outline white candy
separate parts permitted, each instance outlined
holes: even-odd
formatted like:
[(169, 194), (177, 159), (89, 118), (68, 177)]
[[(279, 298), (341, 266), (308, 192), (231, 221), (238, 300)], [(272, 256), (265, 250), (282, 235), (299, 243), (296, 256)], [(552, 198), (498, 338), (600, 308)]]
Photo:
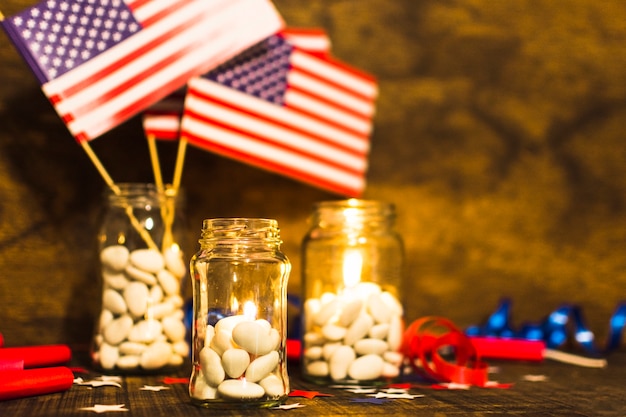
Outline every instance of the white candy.
[(101, 333), (105, 327), (114, 319), (114, 316), (112, 312), (106, 309), (104, 309), (101, 311), (98, 328)]
[(220, 330), (216, 329), (209, 346), (220, 356), (227, 350), (236, 347), (233, 343), (232, 338), (232, 332), (225, 330)]
[(390, 327), (388, 323), (380, 323), (382, 324), (377, 324), (372, 327), (369, 332), (369, 336), (372, 338), (379, 339), (385, 339), (387, 336), (389, 328)]
[(383, 300), (380, 294), (373, 294), (368, 297), (367, 303), (367, 308), (371, 315), (374, 319), (376, 323), (388, 323), (392, 316), (392, 311)]
[(359, 299), (354, 299), (356, 300), (349, 301), (343, 306), (342, 311), (339, 317), (339, 324), (344, 327), (349, 326), (359, 315), (363, 307), (363, 301)]
[(142, 317), (146, 312), (148, 306), (149, 294), (149, 290), (145, 283), (139, 282), (130, 282), (123, 292), (123, 297), (130, 313), (135, 317)]
[(352, 362), (349, 367), (348, 374), (351, 379), (362, 381), (377, 379), (382, 375), (384, 365), (384, 361), (380, 356), (372, 354), (359, 357)]
[(354, 347), (355, 352), (359, 355), (363, 355), (372, 354), (381, 355), (388, 350), (388, 345), (385, 341), (378, 339), (365, 338), (355, 342)]
[(105, 369), (112, 369), (115, 365), (119, 357), (119, 352), (117, 347), (110, 345), (104, 342), (100, 347), (98, 354), (99, 364)]
[(218, 387), (218, 393), (225, 398), (238, 399), (244, 400), (262, 398), (265, 394), (264, 389), (258, 384), (251, 382), (242, 380), (230, 379), (221, 383)]
[(183, 255), (181, 251), (170, 248), (165, 250), (163, 255), (165, 266), (176, 277), (180, 280), (182, 278), (186, 275), (187, 271), (186, 265), (183, 259)]
[(126, 303), (122, 295), (120, 295), (116, 290), (108, 289), (103, 291), (103, 307), (111, 312), (116, 315), (119, 315), (125, 313), (127, 309)]
[(321, 332), (325, 339), (329, 341), (338, 341), (344, 338), (346, 334), (347, 330), (346, 328), (330, 323), (328, 323), (322, 327)]
[(255, 382), (259, 381), (268, 375), (278, 364), (279, 360), (279, 356), (277, 351), (272, 351), (267, 354), (258, 357), (253, 361), (250, 364), (247, 368), (245, 373), (245, 377), (247, 381)]
[(137, 368), (140, 364), (140, 357), (136, 355), (126, 355), (119, 357), (115, 365), (121, 369), (130, 369)]
[(105, 341), (109, 344), (115, 346), (124, 341), (131, 330), (133, 326), (133, 319), (127, 315), (123, 315), (107, 324), (102, 333)]
[(261, 380), (259, 384), (264, 390), (266, 395), (270, 397), (278, 397), (286, 394), (286, 390), (282, 380), (274, 374), (270, 374), (270, 375)]
[(336, 313), (341, 307), (341, 299), (335, 298), (330, 301), (322, 305), (320, 309), (317, 313), (314, 318), (314, 323), (317, 325), (322, 326), (328, 322)]
[(180, 289), (179, 281), (172, 273), (165, 269), (162, 269), (156, 273), (157, 281), (161, 286), (166, 295), (173, 295), (179, 293)]
[(221, 358), (215, 351), (208, 347), (204, 347), (199, 354), (200, 363), (206, 383), (211, 386), (216, 387), (223, 381), (226, 375), (221, 363)]
[(401, 317), (397, 316), (392, 316), (390, 323), (390, 327), (387, 339), (389, 346), (389, 350), (396, 351), (401, 347), (403, 337), (404, 327), (403, 322)]
[(329, 370), (331, 378), (335, 380), (340, 380), (345, 379), (348, 374), (348, 370), (352, 363), (356, 358), (356, 354), (354, 349), (349, 346), (343, 345), (335, 350), (330, 358), (329, 365)]
[(148, 347), (142, 354), (140, 360), (140, 366), (147, 370), (151, 370), (160, 368), (168, 364), (172, 352), (170, 344), (163, 342), (158, 341), (148, 346)]
[(100, 256), (101, 263), (107, 268), (113, 271), (122, 271), (126, 266), (129, 260), (129, 250), (125, 246), (119, 245), (113, 245), (105, 248), (101, 251)]
[(238, 378), (243, 374), (250, 363), (250, 356), (248, 352), (242, 349), (233, 348), (226, 350), (222, 356), (221, 361), (224, 370), (229, 377), (234, 378)]
[(119, 272), (113, 272), (105, 270), (102, 274), (103, 278), (105, 284), (110, 287), (117, 290), (121, 290), (125, 288), (129, 281), (123, 273)]
[(198, 373), (192, 388), (191, 389), (191, 397), (198, 399), (213, 399), (217, 398), (217, 388), (211, 386), (207, 384), (205, 379), (201, 370)]
[(373, 325), (374, 321), (371, 316), (366, 313), (361, 313), (348, 329), (344, 338), (344, 344), (348, 345), (352, 345), (358, 340), (366, 336)]
[(400, 372), (399, 367), (390, 363), (386, 362), (383, 363), (383, 368), (381, 374), (382, 377), (389, 378), (394, 378), (399, 376)]
[(318, 346), (313, 346), (304, 350), (304, 356), (306, 359), (313, 360), (320, 359), (322, 356), (323, 351), (322, 347)]
[(132, 265), (128, 265), (125, 270), (126, 274), (131, 278), (138, 281), (142, 282), (148, 285), (154, 285), (158, 282), (154, 274), (145, 271), (137, 267)]
[(154, 249), (138, 249), (131, 252), (129, 259), (131, 264), (141, 270), (155, 274), (156, 273), (165, 267), (164, 260), (160, 252)]
[(243, 322), (236, 325), (232, 332), (232, 338), (235, 343), (253, 355), (265, 355), (276, 348), (280, 340), (280, 335), (276, 329), (268, 329), (263, 325), (256, 322)]
[(119, 345), (119, 350), (120, 354), (125, 355), (139, 355), (145, 350), (147, 346), (143, 343), (131, 342), (124, 342)]
[(306, 364), (306, 370), (309, 375), (320, 377), (324, 377), (328, 376), (329, 372), (329, 364), (325, 361), (320, 360), (318, 361), (314, 361)]
[(161, 321), (163, 327), (163, 331), (169, 340), (173, 342), (177, 342), (184, 339), (186, 334), (186, 329), (184, 324), (179, 318), (172, 316), (166, 317)]
[(134, 342), (147, 343), (151, 343), (157, 340), (162, 334), (162, 325), (160, 321), (152, 319), (147, 320), (142, 320), (136, 323), (130, 330), (128, 334), (128, 340)]

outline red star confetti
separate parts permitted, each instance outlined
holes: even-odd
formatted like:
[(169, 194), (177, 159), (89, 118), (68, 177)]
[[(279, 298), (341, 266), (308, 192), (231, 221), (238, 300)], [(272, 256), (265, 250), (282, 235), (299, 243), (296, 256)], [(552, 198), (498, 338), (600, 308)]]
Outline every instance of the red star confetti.
[(165, 384), (188, 384), (189, 382), (189, 378), (185, 378), (179, 377), (181, 378), (171, 377), (166, 377), (162, 379), (162, 382)]
[(305, 405), (298, 403), (295, 403), (291, 404), (282, 404), (278, 406), (272, 407), (271, 408), (271, 409), (284, 410), (290, 410), (292, 409), (305, 407)]
[(167, 390), (171, 389), (169, 387), (161, 386), (154, 386), (144, 385), (140, 390), (150, 391), (154, 391), (156, 392), (164, 390)]
[(96, 404), (92, 407), (84, 407), (79, 409), (81, 410), (88, 411), (92, 411), (96, 413), (115, 412), (127, 412), (130, 410), (123, 408), (125, 404), (111, 405), (106, 405)]
[(316, 391), (296, 390), (294, 390), (289, 393), (290, 398), (291, 397), (304, 397), (308, 399), (312, 399), (319, 396), (320, 397), (324, 397), (331, 396), (333, 395), (321, 393)]

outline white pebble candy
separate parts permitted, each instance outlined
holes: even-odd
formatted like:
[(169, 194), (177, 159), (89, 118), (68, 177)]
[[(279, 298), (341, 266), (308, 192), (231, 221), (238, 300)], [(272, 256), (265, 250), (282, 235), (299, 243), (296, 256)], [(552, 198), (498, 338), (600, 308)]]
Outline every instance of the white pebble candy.
[(192, 388), (191, 389), (191, 397), (198, 399), (213, 399), (217, 398), (217, 388), (207, 384), (205, 379), (201, 370), (198, 373)]
[(162, 335), (162, 325), (160, 321), (152, 319), (147, 320), (142, 320), (133, 325), (128, 334), (128, 340), (133, 342), (148, 343), (154, 342), (158, 337)]
[(385, 361), (390, 363), (395, 366), (398, 367), (400, 366), (403, 360), (403, 355), (399, 352), (391, 351), (390, 351), (383, 353), (382, 357)]
[(366, 339), (362, 339), (355, 342), (354, 347), (355, 352), (359, 355), (363, 355), (372, 354), (381, 355), (388, 350), (388, 345), (384, 340), (367, 338)]
[(140, 355), (146, 348), (148, 346), (142, 343), (132, 342), (124, 342), (119, 345), (119, 350), (120, 354), (125, 355)]
[(346, 328), (330, 323), (328, 323), (322, 327), (321, 332), (325, 339), (329, 341), (338, 341), (344, 338), (346, 334), (347, 330)]
[(389, 350), (396, 351), (401, 347), (403, 337), (404, 329), (404, 324), (402, 318), (399, 316), (394, 316), (391, 318), (389, 332), (387, 337), (387, 341), (389, 345)]
[(403, 316), (404, 312), (403, 306), (400, 302), (394, 295), (387, 291), (381, 292), (381, 298), (384, 303), (390, 308), (393, 314), (399, 316)]
[(149, 295), (149, 299), (152, 305), (159, 303), (163, 301), (164, 295), (163, 289), (159, 285), (155, 285), (151, 287), (150, 288)]
[(152, 273), (143, 270), (139, 268), (132, 265), (128, 265), (125, 271), (128, 276), (132, 279), (142, 282), (148, 285), (153, 285), (157, 284), (156, 276)]
[(116, 366), (120, 368), (121, 369), (130, 369), (137, 368), (140, 364), (140, 357), (136, 355), (124, 355), (119, 358), (116, 363)]
[(169, 248), (164, 251), (163, 256), (165, 266), (173, 275), (179, 279), (183, 278), (186, 275), (187, 271), (186, 265), (183, 258), (183, 253), (177, 248)]
[(308, 331), (312, 330), (314, 323), (314, 319), (321, 306), (320, 300), (316, 298), (312, 298), (305, 301), (304, 306), (304, 316), (305, 320), (304, 325), (305, 330)]
[(268, 397), (278, 397), (287, 394), (286, 389), (281, 379), (274, 374), (270, 374), (270, 375), (266, 377), (259, 381), (259, 385), (264, 389), (265, 393)]
[(173, 295), (179, 293), (180, 289), (180, 284), (178, 279), (170, 272), (166, 269), (162, 269), (156, 273), (156, 277), (158, 282), (162, 288), (166, 295)]
[(347, 345), (353, 345), (357, 341), (366, 336), (371, 328), (374, 324), (374, 321), (371, 316), (365, 313), (361, 313), (348, 329), (344, 338), (343, 342)]
[(248, 352), (253, 355), (264, 355), (275, 349), (279, 341), (280, 336), (277, 330), (273, 329), (269, 329), (264, 325), (257, 322), (243, 322), (236, 325), (232, 332), (232, 339), (236, 344)]
[(121, 290), (125, 288), (129, 281), (123, 273), (118, 272), (114, 272), (105, 270), (102, 274), (104, 282), (107, 286), (116, 290)]
[(186, 334), (186, 329), (184, 323), (178, 318), (173, 316), (169, 316), (162, 319), (161, 324), (162, 322), (163, 332), (171, 342), (177, 342), (184, 339)]
[(329, 366), (327, 361), (318, 360), (320, 361), (314, 361), (306, 364), (306, 369), (307, 373), (313, 376), (320, 377), (325, 377), (329, 375)]
[(147, 370), (151, 370), (161, 368), (168, 364), (172, 353), (170, 344), (165, 342), (158, 341), (146, 347), (148, 348), (142, 353), (140, 360), (140, 366)]
[(349, 367), (348, 374), (350, 378), (361, 381), (372, 380), (379, 378), (382, 374), (384, 365), (384, 361), (380, 356), (372, 354), (359, 357), (352, 362)]
[(103, 292), (103, 307), (111, 312), (116, 315), (122, 314), (126, 312), (127, 308), (126, 302), (121, 294), (115, 290), (111, 289), (108, 289)]
[[(152, 318), (157, 319), (162, 319), (169, 316), (174, 316), (175, 309), (174, 305), (170, 302), (165, 302), (156, 304), (150, 306), (150, 314)], [(180, 321), (179, 317), (175, 317), (176, 319)]]
[(341, 301), (337, 298), (333, 298), (332, 300), (322, 305), (313, 320), (316, 325), (322, 326), (328, 322), (339, 310), (341, 306)]
[(119, 357), (119, 351), (117, 347), (106, 343), (103, 343), (100, 347), (98, 354), (98, 358), (100, 365), (105, 369), (112, 369), (115, 365)]
[(306, 359), (313, 360), (320, 359), (322, 356), (323, 349), (319, 346), (313, 346), (304, 350), (304, 356)]
[(209, 346), (220, 356), (227, 350), (236, 347), (233, 343), (232, 338), (232, 332), (225, 330), (218, 330), (216, 329)]
[(111, 345), (117, 345), (126, 339), (133, 326), (133, 319), (127, 315), (123, 315), (107, 324), (102, 333), (105, 341)]
[(221, 358), (221, 362), (224, 370), (229, 377), (234, 378), (238, 378), (243, 374), (250, 363), (250, 357), (249, 353), (242, 349), (233, 348), (225, 351)]
[(331, 343), (327, 343), (323, 345), (322, 350), (322, 357), (326, 360), (330, 360), (330, 358), (333, 354), (335, 350), (342, 346), (342, 344), (337, 342), (333, 342)]
[(363, 301), (359, 299), (355, 299), (347, 302), (343, 307), (341, 313), (339, 317), (339, 324), (344, 327), (349, 326), (359, 315), (363, 307)]
[(262, 398), (265, 394), (264, 389), (258, 384), (244, 380), (229, 379), (221, 383), (218, 387), (218, 394), (226, 398), (244, 400)]
[(164, 259), (160, 252), (154, 249), (138, 249), (131, 252), (129, 259), (131, 264), (141, 270), (155, 274), (156, 273), (165, 267)]
[(148, 306), (149, 294), (149, 290), (145, 283), (139, 282), (130, 282), (123, 292), (123, 297), (130, 313), (135, 317), (142, 317), (146, 312)]
[(390, 363), (386, 362), (383, 363), (383, 368), (381, 374), (382, 377), (387, 378), (395, 378), (399, 376), (400, 372), (400, 371), (399, 367)]
[(211, 386), (216, 387), (223, 381), (226, 375), (221, 363), (221, 358), (215, 351), (208, 347), (204, 347), (199, 354), (199, 358), (204, 378), (207, 384)]
[(371, 315), (374, 319), (376, 323), (388, 323), (392, 316), (392, 311), (383, 300), (381, 297), (381, 294), (371, 294), (367, 300), (367, 308)]
[(128, 263), (129, 259), (129, 250), (125, 246), (119, 245), (113, 245), (105, 248), (101, 251), (100, 256), (101, 263), (109, 269), (113, 271), (121, 271), (125, 268)]
[(335, 350), (330, 358), (329, 365), (329, 370), (331, 378), (335, 380), (341, 380), (346, 378), (348, 374), (348, 370), (352, 363), (356, 358), (355, 350), (348, 346), (343, 345)]
[(377, 324), (372, 327), (368, 333), (371, 338), (380, 339), (382, 339), (381, 340), (386, 338), (390, 327), (388, 323), (380, 323), (382, 324)]
[(253, 320), (244, 315), (234, 315), (232, 316), (224, 317), (218, 321), (215, 325), (215, 331), (217, 332), (221, 330), (232, 332), (232, 331), (236, 325), (243, 322), (248, 322)]
[(103, 309), (100, 315), (98, 328), (101, 333), (105, 327), (114, 319), (114, 316), (112, 312), (106, 309)]
[(259, 381), (268, 375), (278, 365), (279, 359), (279, 355), (277, 351), (272, 351), (265, 355), (260, 356), (253, 360), (247, 368), (245, 373), (245, 377), (247, 381), (255, 382)]
[(215, 329), (212, 325), (208, 325), (205, 327), (204, 336), (204, 346), (210, 346), (212, 340), (215, 334)]
[(181, 340), (181, 341), (173, 343), (172, 346), (173, 352), (178, 355), (184, 358), (188, 356), (189, 354), (189, 346), (187, 342), (185, 340)]

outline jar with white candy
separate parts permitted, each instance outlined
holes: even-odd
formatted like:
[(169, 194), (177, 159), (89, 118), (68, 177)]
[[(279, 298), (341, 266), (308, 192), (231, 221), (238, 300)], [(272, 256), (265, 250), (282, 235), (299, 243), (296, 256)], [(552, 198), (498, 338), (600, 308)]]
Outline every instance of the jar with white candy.
[(193, 302), (192, 369), (189, 390), (192, 403), (204, 407), (270, 407), (284, 402), (289, 392), (286, 357), (286, 287), (291, 265), (280, 249), (281, 242), (277, 223), (274, 219), (222, 218), (204, 220), (199, 251), (193, 256), (190, 264), (193, 289)]
[(315, 205), (310, 220), (310, 229), (302, 243), (302, 351), (301, 364), (303, 376), (309, 381), (326, 384), (330, 382), (371, 383), (388, 381), (399, 376), (403, 359), (400, 350), (404, 328), (403, 307), (400, 297), (402, 282), (404, 255), (402, 239), (394, 230), (395, 208), (391, 204), (368, 200), (350, 199), (346, 200), (320, 202)]
[(186, 263), (179, 243), (184, 237), (185, 228), (180, 197), (175, 195), (170, 188), (160, 193), (153, 184), (135, 183), (118, 184), (106, 194), (107, 205), (102, 221), (99, 237), (99, 254), (102, 284), (102, 303), (100, 313), (96, 323), (91, 352), (92, 361), (97, 368), (110, 373), (144, 373), (159, 372), (180, 367), (189, 355), (189, 346), (184, 319), (182, 281), (187, 275)]

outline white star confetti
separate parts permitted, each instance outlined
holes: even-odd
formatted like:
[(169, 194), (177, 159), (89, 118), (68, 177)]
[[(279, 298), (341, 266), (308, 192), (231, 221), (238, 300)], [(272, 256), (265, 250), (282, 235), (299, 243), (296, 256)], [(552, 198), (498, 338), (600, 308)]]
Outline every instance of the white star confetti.
[(361, 388), (357, 388), (355, 389), (346, 389), (346, 391), (351, 392), (357, 394), (364, 394), (375, 393), (377, 390), (374, 388), (365, 389)]
[(109, 386), (113, 386), (121, 388), (121, 384), (115, 381), (101, 380), (95, 380), (83, 381), (81, 377), (77, 379), (73, 382), (78, 385), (89, 386), (96, 388), (95, 387)]
[(378, 399), (386, 398), (393, 399), (411, 399), (424, 397), (424, 395), (419, 394), (397, 393), (391, 393), (377, 392), (379, 393), (367, 395)]
[(528, 374), (530, 375), (524, 375), (522, 378), (523, 380), (531, 382), (543, 382), (548, 380), (548, 377), (544, 375), (534, 375)]
[(469, 384), (464, 384), (451, 382), (449, 383), (442, 383), (438, 384), (439, 386), (444, 387), (450, 390), (467, 390), (471, 389)]
[(298, 403), (294, 403), (292, 404), (283, 404), (278, 406), (272, 407), (270, 408), (273, 409), (288, 410), (292, 409), (305, 407), (305, 405)]
[(106, 405), (96, 404), (92, 407), (84, 407), (79, 409), (81, 410), (88, 411), (92, 411), (96, 413), (115, 412), (126, 412), (130, 410), (123, 408), (126, 404), (110, 405)]
[(144, 385), (140, 390), (150, 391), (154, 391), (157, 392), (163, 390), (167, 390), (171, 389), (169, 387), (161, 386), (154, 386)]

